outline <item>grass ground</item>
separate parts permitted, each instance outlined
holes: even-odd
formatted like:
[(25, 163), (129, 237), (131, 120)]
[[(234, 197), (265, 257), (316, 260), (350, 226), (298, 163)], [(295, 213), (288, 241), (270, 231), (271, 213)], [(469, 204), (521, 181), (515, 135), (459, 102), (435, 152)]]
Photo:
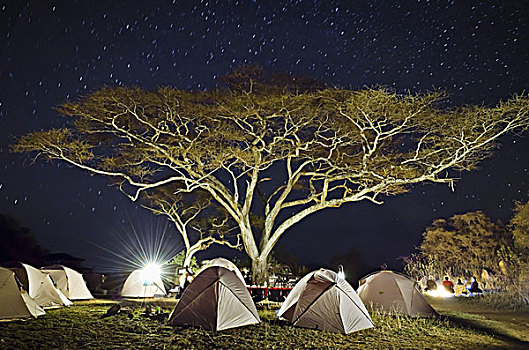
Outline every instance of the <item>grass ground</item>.
[(524, 341), (529, 349), (529, 311), (524, 311), (498, 310), (480, 302), (478, 298), (473, 299), (463, 298), (435, 299), (429, 298), (430, 302), (438, 312), (454, 322), (475, 329), (481, 329), (487, 333), (506, 338), (511, 338), (516, 341)]
[[(260, 325), (244, 327), (218, 332), (212, 332), (194, 328), (174, 328), (162, 322), (141, 315), (146, 305), (135, 302), (123, 302), (124, 308), (129, 312), (122, 312), (114, 316), (102, 318), (110, 306), (107, 301), (97, 300), (89, 303), (76, 303), (73, 307), (51, 310), (46, 315), (34, 320), (0, 323), (0, 349), (206, 349), (291, 349), (295, 348), (340, 349), (392, 349), (441, 349), (454, 348), (458, 349), (529, 348), (526, 337), (529, 324), (519, 323), (520, 331), (510, 332), (511, 323), (504, 320), (490, 320), (487, 316), (470, 313), (465, 308), (465, 301), (447, 302), (435, 301), (434, 305), (444, 317), (436, 319), (413, 318), (389, 315), (377, 312), (372, 313), (375, 328), (346, 335), (291, 327), (277, 322), (273, 311), (259, 311), (263, 321)], [(159, 306), (168, 313), (174, 303), (162, 300), (152, 307)], [(524, 334), (523, 327), (527, 327)]]

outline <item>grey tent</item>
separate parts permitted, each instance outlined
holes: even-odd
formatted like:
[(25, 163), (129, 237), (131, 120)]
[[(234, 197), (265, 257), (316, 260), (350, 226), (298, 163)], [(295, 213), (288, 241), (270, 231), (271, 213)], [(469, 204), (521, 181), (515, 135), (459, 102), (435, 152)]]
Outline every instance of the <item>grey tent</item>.
[(323, 269), (309, 273), (299, 281), (289, 294), (278, 312), (278, 317), (295, 326), (314, 329), (319, 329), (346, 334), (364, 329), (374, 327), (373, 323), (369, 314), (363, 303), (348, 282), (338, 276), (334, 271)]
[(0, 267), (0, 320), (4, 321), (7, 320), (14, 320), (40, 316), (45, 314), (45, 312), (28, 294), (23, 291), (21, 291), (15, 279), (15, 273), (8, 269)]
[(184, 291), (182, 296), (169, 318), (170, 324), (177, 326), (194, 326), (216, 331), (259, 323), (260, 321), (257, 310), (245, 285), (234, 271), (221, 266), (212, 265), (199, 272), (194, 279)]
[(386, 311), (413, 316), (432, 316), (437, 314), (427, 301), (422, 294), (416, 287), (416, 283), (412, 280), (405, 276), (391, 271), (381, 271), (367, 276), (361, 280), (363, 282), (357, 291), (360, 297), (366, 305), (371, 304), (375, 307)]

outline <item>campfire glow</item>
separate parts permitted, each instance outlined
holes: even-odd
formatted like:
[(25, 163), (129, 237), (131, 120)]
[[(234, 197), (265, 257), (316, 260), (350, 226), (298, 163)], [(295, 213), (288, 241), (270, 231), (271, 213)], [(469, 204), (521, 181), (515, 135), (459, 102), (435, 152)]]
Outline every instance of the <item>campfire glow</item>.
[(454, 296), (454, 294), (447, 291), (447, 290), (440, 288), (442, 289), (430, 290), (425, 292), (426, 295), (438, 298), (450, 298)]

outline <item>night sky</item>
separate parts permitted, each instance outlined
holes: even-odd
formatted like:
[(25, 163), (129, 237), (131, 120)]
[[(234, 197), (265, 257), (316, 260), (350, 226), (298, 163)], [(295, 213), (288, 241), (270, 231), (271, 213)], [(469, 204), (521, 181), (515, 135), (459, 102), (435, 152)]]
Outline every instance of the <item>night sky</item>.
[[(10, 153), (8, 147), (18, 136), (31, 131), (61, 126), (64, 121), (53, 108), (68, 99), (75, 99), (105, 86), (125, 85), (151, 89), (161, 86), (189, 89), (202, 89), (216, 86), (218, 77), (243, 64), (259, 64), (272, 74), (285, 72), (319, 79), (327, 83), (354, 88), (381, 85), (403, 92), (419, 92), (440, 88), (448, 91), (451, 105), (472, 104), (491, 105), (529, 88), (529, 1), (205, 1), (32, 1), (12, 0), (0, 2), (0, 213), (12, 215), (24, 226), (30, 228), (44, 247), (86, 258), (86, 265), (104, 267), (108, 262), (98, 257), (106, 254), (98, 245), (114, 251), (121, 249), (117, 238), (129, 237), (131, 225), (140, 234), (158, 234), (165, 224), (123, 196), (117, 189), (108, 187), (106, 180), (56, 162), (48, 163), (40, 161), (33, 165), (28, 157)], [(319, 212), (291, 229), (280, 241), (280, 246), (306, 264), (326, 264), (334, 256), (343, 254), (354, 246), (371, 266), (400, 266), (397, 257), (411, 253), (420, 242), (422, 232), (434, 219), (480, 209), (493, 218), (509, 221), (515, 200), (527, 201), (529, 197), (529, 136), (518, 138), (504, 138), (502, 147), (476, 171), (462, 174), (453, 192), (445, 185), (419, 185), (410, 194), (388, 198), (381, 207), (367, 202)], [(179, 250), (176, 233), (170, 227), (168, 245)]]

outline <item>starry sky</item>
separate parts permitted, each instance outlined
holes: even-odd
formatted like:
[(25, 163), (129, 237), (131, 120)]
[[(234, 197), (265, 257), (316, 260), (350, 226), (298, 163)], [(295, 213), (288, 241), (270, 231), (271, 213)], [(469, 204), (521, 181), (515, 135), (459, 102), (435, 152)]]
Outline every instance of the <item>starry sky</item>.
[[(53, 108), (64, 101), (85, 95), (104, 86), (138, 86), (150, 90), (162, 85), (186, 89), (204, 89), (216, 86), (218, 77), (243, 64), (259, 64), (272, 73), (290, 73), (319, 79), (329, 84), (353, 88), (381, 85), (403, 92), (422, 92), (440, 88), (449, 92), (449, 105), (474, 104), (491, 105), (529, 88), (529, 1), (513, 1), (232, 1), (228, 0), (190, 1), (33, 1), (9, 0), (0, 2), (0, 212), (15, 217), (22, 225), (31, 229), (43, 247), (86, 258), (88, 266), (103, 266), (109, 262), (100, 257), (107, 254), (101, 247), (114, 251), (121, 249), (119, 239), (127, 236), (133, 227), (139, 236), (157, 235), (166, 225), (107, 185), (106, 181), (60, 163), (32, 162), (30, 158), (10, 153), (8, 147), (18, 136), (31, 131), (61, 126), (64, 121)], [(479, 209), (495, 219), (509, 221), (515, 200), (527, 201), (529, 197), (529, 137), (504, 137), (502, 147), (476, 171), (462, 174), (453, 193), (446, 185), (420, 185), (408, 194), (385, 199), (385, 204), (357, 203), (317, 213), (291, 229), (280, 241), (281, 249), (292, 253), (302, 264), (326, 265), (332, 257), (356, 248), (369, 265), (399, 267), (398, 257), (411, 253), (420, 242), (422, 232), (434, 219)], [(175, 232), (169, 227), (164, 238), (174, 251), (182, 248)]]

